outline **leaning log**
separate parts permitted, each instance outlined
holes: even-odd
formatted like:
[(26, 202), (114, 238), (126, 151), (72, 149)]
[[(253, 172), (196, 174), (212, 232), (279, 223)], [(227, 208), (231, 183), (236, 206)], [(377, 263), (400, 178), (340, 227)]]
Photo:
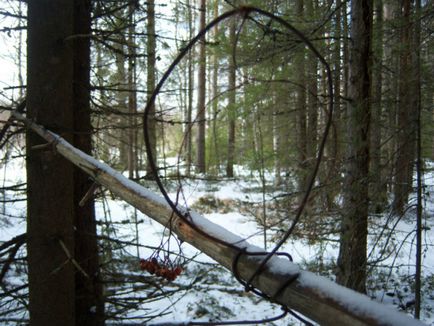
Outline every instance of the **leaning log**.
[[(91, 176), (96, 182), (105, 187), (122, 199), (162, 225), (171, 225), (172, 231), (181, 239), (189, 243), (234, 273), (233, 261), (238, 258), (236, 274), (243, 280), (249, 280), (260, 264), (263, 257), (257, 256), (239, 255), (239, 250), (234, 247), (251, 252), (257, 252), (262, 250), (249, 244), (238, 236), (206, 219), (199, 214), (189, 211), (193, 224), (204, 232), (199, 232), (179, 217), (174, 216), (172, 209), (163, 198), (123, 176), (122, 174), (103, 163), (75, 148), (60, 136), (30, 121), (18, 112), (13, 112), (13, 116), (39, 135), (55, 150), (71, 162)], [(312, 320), (322, 325), (381, 325), (400, 326), (423, 325), (420, 321), (416, 320), (381, 303), (376, 302), (364, 295), (338, 285), (328, 279), (300, 269), (297, 265), (283, 258), (273, 257), (267, 264), (262, 272), (252, 281), (252, 285), (271, 298), (273, 302), (280, 304), (289, 309), (293, 309)], [(223, 241), (211, 241), (205, 233), (222, 240)], [(230, 246), (224, 245), (225, 242), (235, 244)]]

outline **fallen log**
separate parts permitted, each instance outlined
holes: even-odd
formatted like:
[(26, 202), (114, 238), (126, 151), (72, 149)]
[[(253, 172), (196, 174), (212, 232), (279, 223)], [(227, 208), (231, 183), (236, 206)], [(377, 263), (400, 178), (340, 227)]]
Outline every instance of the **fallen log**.
[[(61, 155), (91, 176), (98, 183), (107, 188), (119, 197), (162, 225), (171, 225), (172, 231), (181, 239), (189, 243), (231, 271), (237, 273), (242, 280), (249, 280), (260, 264), (263, 256), (238, 255), (241, 249), (247, 252), (257, 252), (263, 250), (249, 244), (240, 237), (221, 227), (209, 221), (197, 213), (189, 211), (193, 224), (203, 232), (199, 232), (182, 219), (173, 215), (172, 209), (163, 198), (123, 176), (122, 174), (103, 163), (75, 148), (60, 136), (27, 119), (17, 111), (11, 114), (44, 139)], [(423, 325), (423, 323), (385, 305), (374, 301), (364, 295), (338, 285), (327, 279), (307, 271), (300, 270), (297, 265), (285, 259), (278, 257), (273, 257), (258, 276), (253, 279), (252, 285), (281, 305), (294, 310), (317, 322), (322, 325), (381, 325), (400, 326)], [(223, 241), (211, 241), (205, 233), (222, 240)], [(233, 262), (237, 260), (235, 271)], [(231, 246), (223, 245), (230, 242)]]

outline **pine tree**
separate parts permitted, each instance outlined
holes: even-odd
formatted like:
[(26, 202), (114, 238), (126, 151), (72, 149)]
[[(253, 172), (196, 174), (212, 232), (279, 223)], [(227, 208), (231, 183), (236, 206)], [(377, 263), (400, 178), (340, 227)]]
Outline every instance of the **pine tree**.
[(368, 205), (369, 139), (370, 105), (370, 61), (372, 22), (372, 1), (356, 0), (351, 3), (351, 35), (349, 88), (348, 119), (347, 131), (348, 135), (348, 149), (343, 192), (343, 201), (340, 246), (338, 262), (337, 282), (345, 286), (361, 292), (366, 292)]
[[(29, 305), (31, 323), (35, 325), (53, 325), (61, 322), (65, 325), (99, 325), (103, 323), (100, 283), (98, 279), (98, 253), (96, 243), (96, 231), (93, 201), (88, 201), (80, 208), (78, 204), (90, 187), (89, 178), (58, 155), (34, 133), (28, 131), (27, 138), (28, 217), (27, 235), (28, 239), (29, 291), (30, 300)], [(90, 3), (85, 0), (67, 0), (55, 1), (28, 1), (28, 66), (27, 97), (28, 117), (59, 134), (79, 148), (90, 153), (91, 145), (90, 139), (91, 133), (89, 99), (89, 38), (75, 39), (74, 34), (88, 35), (90, 28)], [(72, 260), (82, 268), (79, 274)]]

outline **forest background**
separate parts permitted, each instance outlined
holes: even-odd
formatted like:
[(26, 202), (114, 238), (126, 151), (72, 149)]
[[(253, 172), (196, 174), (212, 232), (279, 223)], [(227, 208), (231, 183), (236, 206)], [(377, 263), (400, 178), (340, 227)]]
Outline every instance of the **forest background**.
[[(50, 2), (7, 0), (0, 7), (3, 66), (11, 72), (2, 76), (2, 122), (6, 122), (11, 112), (27, 98), (26, 115), (51, 129), (71, 136), (73, 144), (125, 174), (129, 178), (157, 191), (154, 172), (146, 156), (143, 129), (147, 129), (149, 147), (157, 161), (158, 173), (169, 193), (183, 204), (228, 223), (266, 249), (272, 248), (287, 232), (306, 193), (321, 152), (323, 157), (312, 189), (291, 239), (310, 246), (314, 254), (301, 253), (299, 263), (348, 287), (381, 300), (388, 296), (398, 308), (430, 322), (434, 287), (433, 266), (422, 262), (432, 252), (431, 229), (433, 207), (430, 200), (433, 146), (433, 2), (420, 0), (330, 1), (308, 0), (284, 1), (83, 1), (59, 1), (57, 22), (50, 14)], [(27, 235), (46, 234), (48, 229), (84, 230), (74, 235), (76, 260), (88, 275), (99, 275), (90, 281), (78, 275), (69, 286), (71, 298), (84, 304), (71, 315), (83, 318), (83, 311), (97, 310), (91, 322), (136, 320), (149, 322), (165, 316), (184, 291), (215, 286), (215, 281), (230, 285), (229, 276), (208, 260), (193, 262), (194, 251), (177, 249), (179, 244), (165, 228), (150, 232), (147, 217), (130, 208), (121, 214), (109, 192), (102, 189), (95, 191), (96, 215), (90, 199), (81, 212), (75, 208), (92, 183), (53, 157), (46, 176), (34, 162), (47, 159), (29, 148), (41, 146), (40, 140), (30, 135), (25, 141), (23, 125), (13, 123), (1, 138), (3, 177), (1, 222), (5, 229), (1, 244), (2, 270), (1, 319), (7, 323), (27, 321), (32, 304), (43, 310), (44, 298), (52, 289), (29, 285), (43, 274), (59, 268), (59, 262), (43, 262), (37, 245), (19, 233), (25, 223), (26, 206), (35, 222), (55, 193), (75, 200), (63, 207), (65, 215), (78, 214), (58, 222), (59, 206), (45, 211), (46, 218), (27, 226)], [(233, 16), (213, 27), (173, 70), (148, 113), (147, 125), (143, 121), (144, 107), (167, 67), (205, 24), (229, 9), (246, 4), (260, 7), (291, 23), (303, 35), (302, 39), (272, 19), (257, 14)], [(166, 257), (165, 252), (173, 250), (171, 261), (186, 271), (177, 283), (169, 283), (139, 271), (139, 257)], [(226, 319), (234, 315), (236, 308), (219, 305), (215, 297), (204, 296), (182, 318)], [(72, 43), (71, 58), (64, 58), (53, 71), (46, 66), (53, 54), (43, 48), (45, 33)], [(229, 287), (220, 288), (217, 299), (236, 291)], [(37, 21), (54, 19), (55, 25), (41, 27)], [(81, 226), (74, 216), (92, 216)], [(162, 310), (155, 309), (155, 300), (165, 302)], [(45, 271), (32, 268), (32, 264), (47, 266)], [(325, 62), (333, 71), (329, 81)], [(27, 161), (27, 180), (21, 175)], [(72, 192), (61, 194), (59, 188), (70, 188)], [(80, 112), (69, 117), (58, 112)], [(323, 58), (318, 57), (309, 45), (314, 46)], [(39, 103), (46, 103), (45, 109), (38, 110)], [(327, 123), (332, 105), (333, 119)], [(70, 86), (61, 84), (70, 77)], [(232, 224), (233, 216), (242, 217)]]

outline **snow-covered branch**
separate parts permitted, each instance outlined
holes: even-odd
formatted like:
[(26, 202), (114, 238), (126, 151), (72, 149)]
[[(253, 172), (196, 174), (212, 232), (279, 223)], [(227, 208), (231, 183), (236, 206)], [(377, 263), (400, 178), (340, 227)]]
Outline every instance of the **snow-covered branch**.
[[(98, 183), (107, 188), (122, 199), (138, 209), (146, 215), (164, 225), (170, 224), (173, 232), (181, 239), (191, 244), (233, 272), (233, 262), (238, 256), (237, 273), (242, 280), (249, 280), (260, 264), (263, 256), (240, 255), (237, 247), (248, 252), (257, 252), (262, 250), (249, 244), (240, 237), (221, 227), (209, 221), (197, 213), (190, 212), (194, 226), (205, 232), (200, 232), (180, 218), (172, 215), (172, 210), (164, 199), (147, 189), (128, 179), (112, 168), (75, 148), (61, 137), (28, 120), (18, 112), (13, 112), (13, 116), (42, 137), (59, 153), (88, 174)], [(396, 326), (423, 325), (422, 323), (378, 302), (374, 302), (370, 298), (340, 286), (323, 277), (299, 269), (297, 265), (283, 258), (275, 257), (267, 263), (265, 270), (253, 280), (252, 285), (270, 297), (276, 302), (288, 308), (293, 309), (322, 325), (390, 325)], [(221, 242), (212, 241), (204, 233), (210, 234), (215, 238), (221, 239)], [(282, 290), (282, 286), (289, 280), (296, 279)], [(232, 246), (227, 246), (223, 244), (231, 242)]]

